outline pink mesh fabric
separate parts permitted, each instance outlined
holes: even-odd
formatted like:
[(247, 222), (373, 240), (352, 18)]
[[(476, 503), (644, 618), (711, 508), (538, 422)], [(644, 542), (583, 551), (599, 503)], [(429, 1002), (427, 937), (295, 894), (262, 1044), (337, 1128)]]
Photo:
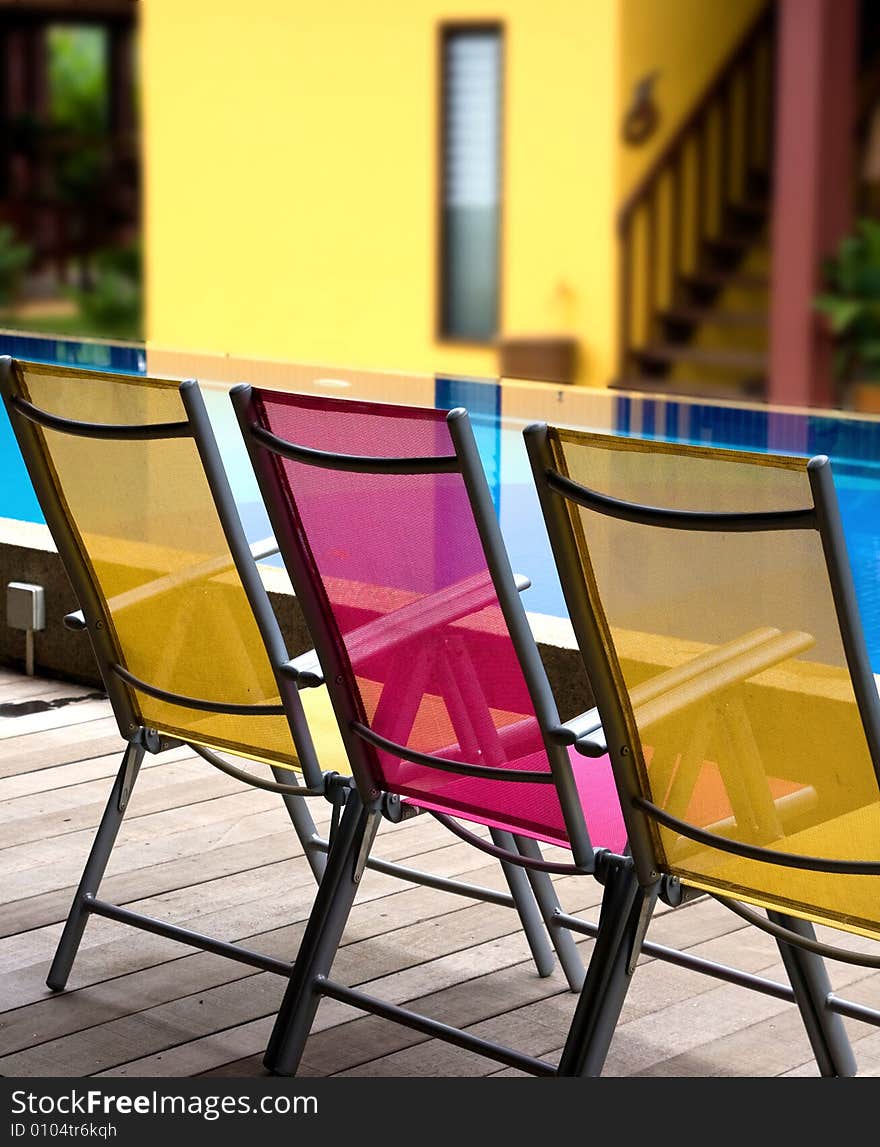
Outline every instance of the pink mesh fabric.
[[(322, 586), (331, 625), (349, 660), (364, 722), (380, 735), (414, 750), (468, 763), (546, 773), (549, 765), (531, 699), (495, 593), (463, 480), (460, 474), (382, 475), (329, 470), (278, 458), (278, 472), (301, 543)], [(257, 407), (263, 426), (281, 438), (304, 447), (347, 454), (386, 457), (452, 457), (454, 450), (443, 411), (257, 390)], [(426, 807), (565, 845), (568, 839), (554, 785), (490, 781), (459, 776), (375, 751), (378, 785)], [(619, 851), (626, 841), (608, 761), (587, 761), (572, 754), (594, 844)]]

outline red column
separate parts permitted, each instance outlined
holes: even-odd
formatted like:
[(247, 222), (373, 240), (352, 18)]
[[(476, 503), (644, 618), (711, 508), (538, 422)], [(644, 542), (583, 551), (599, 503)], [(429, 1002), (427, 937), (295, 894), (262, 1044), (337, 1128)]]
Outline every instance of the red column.
[(856, 72), (857, 0), (778, 0), (777, 78), (770, 330), (771, 334), (769, 396), (771, 403), (820, 406), (835, 404), (830, 342), (811, 304), (820, 286), (821, 261), (850, 227), (854, 196), (852, 151)]

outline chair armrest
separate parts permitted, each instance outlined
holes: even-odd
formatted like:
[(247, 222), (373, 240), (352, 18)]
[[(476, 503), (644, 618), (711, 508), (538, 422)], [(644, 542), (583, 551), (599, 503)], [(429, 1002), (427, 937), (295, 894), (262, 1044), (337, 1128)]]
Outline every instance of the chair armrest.
[[(494, 597), (494, 587), (490, 581), (480, 584), (483, 579), (479, 575), (456, 586), (452, 586), (417, 600), (393, 612), (370, 621), (347, 635), (346, 642), (349, 654), (353, 659), (390, 651), (397, 645), (412, 638), (413, 632), (419, 621), (433, 625), (448, 623), (491, 604)], [(294, 680), (300, 689), (321, 686), (325, 680), (316, 652), (311, 650), (292, 659), (281, 667), (281, 672)], [(531, 586), (531, 580), (524, 575), (514, 575), (517, 591), (522, 592)]]
[(780, 634), (749, 649), (739, 652), (725, 662), (713, 665), (704, 672), (676, 683), (674, 687), (657, 695), (655, 690), (650, 697), (642, 698), (635, 689), (632, 695), (637, 723), (640, 728), (645, 728), (711, 695), (739, 684), (808, 649), (815, 644), (815, 638), (806, 632), (792, 631)]
[[(107, 603), (112, 613), (117, 613), (131, 606), (141, 604), (153, 597), (181, 588), (194, 581), (220, 576), (234, 568), (234, 563), (231, 555), (221, 555), (163, 575), (114, 596)], [(255, 561), (280, 552), (273, 535), (250, 545), (251, 555)]]
[[(346, 635), (346, 645), (351, 661), (358, 661), (393, 651), (427, 629), (449, 625), (484, 609), (497, 601), (494, 585), (487, 571), (416, 599), (391, 612), (376, 617)], [(521, 592), (530, 586), (530, 580), (523, 575), (515, 575), (516, 589)]]
[(273, 535), (251, 544), (250, 548), (253, 559), (257, 561), (267, 557), (273, 556), (279, 553), (279, 547)]
[(599, 757), (606, 755), (608, 751), (607, 743), (598, 710), (594, 708), (550, 730), (550, 737), (557, 742), (566, 746), (574, 745), (579, 753), (586, 756)]
[[(631, 690), (630, 699), (638, 726), (643, 729), (710, 695), (740, 683), (811, 647), (815, 642), (813, 635), (796, 631), (786, 633), (770, 627), (753, 631), (723, 645), (696, 656), (686, 663), (654, 676)], [(554, 740), (565, 745), (575, 745), (577, 751), (587, 756), (603, 756), (607, 751), (607, 743), (597, 708), (593, 708), (550, 731)]]
[(63, 621), (64, 626), (69, 630), (76, 631), (84, 631), (87, 627), (82, 610), (76, 610), (64, 616)]
[[(132, 590), (122, 592), (107, 602), (112, 612), (118, 612), (130, 605), (141, 603), (153, 596), (179, 587), (197, 578), (215, 575), (233, 567), (231, 559), (221, 558), (219, 561), (215, 559), (200, 563), (184, 570), (161, 576)], [(251, 544), (251, 553), (255, 561), (277, 554), (279, 549), (273, 535)], [(82, 631), (87, 628), (83, 613), (80, 609), (64, 616), (63, 623), (66, 628), (73, 631)]]
[(324, 684), (324, 676), (314, 648), (292, 659), (280, 667), (280, 672), (294, 681), (299, 689), (316, 687)]

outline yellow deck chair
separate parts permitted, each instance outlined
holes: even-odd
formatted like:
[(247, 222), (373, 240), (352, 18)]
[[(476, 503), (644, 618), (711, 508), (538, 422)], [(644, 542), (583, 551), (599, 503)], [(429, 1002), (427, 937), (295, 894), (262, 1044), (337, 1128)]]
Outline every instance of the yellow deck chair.
[[(273, 539), (248, 545), (198, 385), (15, 361), (0, 357), (0, 390), (30, 476), (81, 610), (65, 619), (71, 628), (87, 630), (126, 750), (48, 976), (49, 988), (64, 989), (89, 915), (98, 914), (287, 976), (291, 964), (116, 906), (96, 896), (144, 755), (185, 743), (215, 767), (251, 785), (281, 793), (316, 880), (323, 874), (329, 842), (318, 834), (303, 797), (324, 796), (334, 805), (334, 822), (352, 784), (348, 761), (313, 651), (291, 659), (257, 567), (257, 560), (277, 551)], [(537, 904), (524, 875), (505, 866), (509, 893), (447, 878), (372, 857), (369, 867), (409, 880), (517, 909), (540, 975), (549, 975), (554, 965), (552, 947)], [(230, 754), (259, 764), (240, 768), (229, 760)], [(309, 729), (320, 735), (320, 762)]]
[[(255, 561), (274, 550), (274, 540), (251, 547), (245, 540), (198, 386), (0, 359), (0, 390), (38, 499), (82, 610), (64, 619), (70, 628), (87, 630), (126, 750), (46, 982), (55, 991), (65, 987), (89, 914), (102, 915), (287, 975), (288, 964), (100, 900), (97, 892), (144, 756), (185, 742), (216, 767), (254, 786), (280, 792), (316, 879), (323, 873), (325, 854), (303, 796), (325, 796), (337, 778), (327, 759), (319, 765), (297, 684), (282, 671), (289, 657)], [(268, 766), (265, 771), (232, 764), (229, 754)], [(312, 704), (312, 721), (320, 720), (320, 701)], [(344, 766), (341, 750), (331, 764)]]
[(828, 458), (807, 460), (651, 442), (539, 426), (526, 429), (526, 443), (571, 618), (595, 697), (597, 709), (577, 719), (578, 746), (585, 755), (609, 753), (630, 838), (631, 874), (623, 873), (606, 888), (604, 956), (592, 963), (581, 1003), (581, 1042), (576, 1069), (596, 1074), (601, 1068), (639, 951), (654, 902), (708, 893), (776, 938), (793, 989), (725, 970), (723, 978), (798, 1002), (821, 1072), (828, 1075), (851, 1074), (856, 1067), (839, 1017), (846, 1015), (880, 1025), (880, 1012), (839, 999), (831, 990), (823, 957), (880, 968), (880, 953), (817, 941), (814, 923), (880, 940), (880, 704), (860, 625)]

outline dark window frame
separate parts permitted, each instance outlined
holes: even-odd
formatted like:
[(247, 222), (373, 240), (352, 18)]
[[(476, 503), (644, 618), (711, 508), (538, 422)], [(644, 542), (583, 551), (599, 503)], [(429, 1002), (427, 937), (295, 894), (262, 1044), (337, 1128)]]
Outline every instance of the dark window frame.
[[(506, 26), (501, 20), (456, 20), (439, 23), (436, 44), (436, 80), (435, 231), (435, 341), (447, 345), (484, 348), (494, 346), (499, 336), (503, 311), (504, 224), (505, 144), (506, 72)], [(447, 84), (447, 48), (450, 40), (460, 35), (472, 35), (490, 32), (499, 38), (497, 178), (498, 199), (496, 213), (497, 240), (495, 333), (484, 339), (457, 335), (448, 331), (446, 323), (446, 305), (448, 274), (446, 231), (444, 218), (445, 200), (445, 160), (447, 140), (446, 102)]]

